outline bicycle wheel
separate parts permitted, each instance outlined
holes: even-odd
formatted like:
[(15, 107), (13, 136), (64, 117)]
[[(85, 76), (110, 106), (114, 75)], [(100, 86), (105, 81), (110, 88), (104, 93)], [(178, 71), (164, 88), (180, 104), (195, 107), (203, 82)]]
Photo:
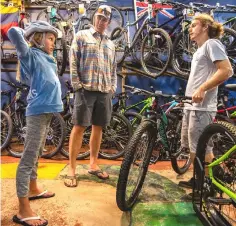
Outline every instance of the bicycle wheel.
[(102, 142), (99, 153), (100, 156), (106, 159), (114, 160), (124, 155), (125, 147), (127, 145), (128, 141), (132, 135), (132, 128), (130, 123), (127, 118), (126, 118), (122, 115), (118, 113), (113, 112), (112, 114), (112, 118), (109, 126), (106, 127), (103, 132)]
[(1, 110), (1, 147), (0, 149), (1, 151), (6, 148), (9, 144), (10, 143), (13, 131), (13, 123), (11, 118), (5, 111)]
[[(108, 4), (111, 8), (112, 17), (110, 22), (106, 30), (105, 31), (109, 38), (111, 36), (111, 32), (112, 33), (114, 28), (119, 27), (123, 27), (124, 23), (124, 19), (123, 15), (119, 9), (115, 6)], [(94, 10), (92, 15), (91, 18), (92, 24), (94, 24), (94, 15), (95, 17), (96, 10)]]
[(154, 123), (148, 120), (144, 120), (138, 127), (129, 141), (125, 149), (125, 154), (122, 163), (120, 171), (117, 185), (116, 196), (116, 201), (119, 209), (123, 211), (127, 211), (131, 209), (136, 202), (143, 185), (145, 179), (149, 164), (152, 152), (153, 147), (155, 143), (156, 137), (156, 128)]
[[(195, 161), (195, 178), (197, 179), (197, 183), (202, 189), (202, 199), (205, 204), (203, 208), (205, 213), (212, 225), (236, 225), (236, 213), (235, 204), (233, 200), (225, 193), (219, 188), (214, 185), (208, 175), (203, 175), (205, 180), (201, 181), (200, 176), (202, 173), (198, 167)], [(205, 157), (207, 148), (211, 147), (214, 155), (214, 161), (218, 159), (228, 151), (232, 147), (236, 144), (236, 127), (231, 124), (227, 122), (220, 122), (219, 122), (208, 125), (200, 137), (198, 143), (196, 157), (201, 163), (204, 170), (205, 164)], [(222, 161), (217, 165), (212, 168), (212, 175), (214, 179), (224, 187), (228, 189), (233, 193), (236, 194), (235, 181), (236, 183), (235, 170), (235, 165), (236, 155), (234, 151), (227, 159)]]
[(134, 112), (125, 112), (124, 115), (129, 121), (132, 127), (133, 131), (135, 131), (140, 123), (141, 123), (142, 117), (143, 116), (139, 114)]
[(145, 36), (145, 32), (142, 32), (138, 37), (136, 42), (133, 48), (132, 47), (132, 51), (131, 53), (133, 61), (138, 64), (141, 64), (141, 48), (143, 40)]
[(67, 52), (67, 44), (65, 38), (64, 30), (60, 23), (56, 23), (52, 25), (62, 32), (62, 36), (58, 38), (57, 37), (55, 48), (53, 54), (57, 61), (58, 75), (61, 76), (62, 76), (65, 71), (67, 64), (68, 53)]
[(196, 45), (190, 39), (188, 31), (186, 30), (187, 31), (181, 33), (176, 37), (174, 42), (173, 45), (173, 55), (172, 66), (175, 71), (179, 77), (187, 80), (189, 76), (190, 73), (191, 63), (193, 55), (197, 48)]
[(51, 158), (57, 154), (61, 149), (64, 143), (64, 141), (66, 137), (66, 129), (65, 122), (62, 117), (59, 113), (53, 113), (53, 117), (52, 117), (48, 133), (46, 139), (45, 145), (42, 154), (41, 158)]
[(224, 28), (224, 32), (222, 36), (220, 37), (220, 41), (222, 42), (226, 49), (227, 54), (232, 66), (235, 75), (236, 73), (236, 31), (232, 29), (228, 28)]
[(182, 117), (179, 117), (180, 113), (176, 111), (177, 115), (173, 114), (167, 115), (168, 120), (169, 124), (167, 132), (167, 135), (170, 142), (170, 148), (172, 153), (171, 158), (171, 163), (172, 167), (177, 174), (184, 174), (189, 168), (191, 164), (190, 154), (189, 150), (182, 149), (181, 146), (181, 133), (182, 121)]
[(11, 114), (11, 118), (13, 123), (13, 131), (10, 143), (8, 147), (7, 146), (7, 151), (14, 157), (20, 158), (22, 156), (24, 149), (24, 145), (26, 134), (26, 125), (25, 110), (23, 109), (24, 110), (17, 112), (13, 112), (15, 113)]
[(117, 27), (112, 31), (111, 35), (111, 39), (113, 42), (115, 46), (116, 61), (118, 65), (123, 63), (121, 62), (123, 62), (125, 58), (125, 54), (126, 48), (129, 46), (127, 45), (128, 41), (127, 32), (121, 27)]
[(172, 42), (167, 32), (162, 29), (158, 28), (156, 28), (144, 38), (141, 49), (141, 63), (143, 68), (146, 73), (155, 78), (161, 75), (166, 71), (168, 66), (172, 59), (172, 54), (173, 50), (172, 46)]

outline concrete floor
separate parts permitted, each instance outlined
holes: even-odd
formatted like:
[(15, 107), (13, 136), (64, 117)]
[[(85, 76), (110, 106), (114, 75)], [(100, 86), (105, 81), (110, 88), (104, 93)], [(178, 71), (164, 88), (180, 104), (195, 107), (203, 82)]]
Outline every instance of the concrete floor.
[[(55, 160), (48, 160), (40, 159), (39, 168), (39, 182), (44, 188), (55, 192), (56, 196), (54, 198), (31, 201), (33, 210), (39, 215), (43, 217), (49, 221), (49, 225), (56, 226), (127, 226), (131, 225), (140, 226), (175, 226), (188, 225), (195, 226), (202, 225), (193, 211), (191, 202), (185, 202), (182, 198), (188, 191), (180, 188), (177, 184), (179, 180), (188, 179), (192, 176), (192, 169), (183, 176), (179, 177), (171, 168), (170, 162), (166, 161), (160, 162), (150, 167), (150, 171), (147, 176), (144, 187), (140, 196), (140, 201), (131, 212), (124, 213), (118, 209), (115, 198), (116, 192), (116, 183), (119, 173), (119, 167), (122, 160), (114, 161), (99, 159), (102, 168), (110, 174), (110, 179), (106, 181), (102, 181), (87, 173), (88, 165), (87, 167), (88, 160), (84, 160), (78, 161), (77, 173), (79, 180), (78, 188), (66, 188), (63, 183), (63, 178), (67, 171), (67, 165), (68, 161), (59, 155)], [(15, 172), (19, 159), (7, 156), (2, 156), (1, 161), (1, 200), (2, 204), (1, 221), (1, 225), (7, 226), (16, 225), (11, 220), (12, 216), (17, 213), (18, 206), (15, 188)]]

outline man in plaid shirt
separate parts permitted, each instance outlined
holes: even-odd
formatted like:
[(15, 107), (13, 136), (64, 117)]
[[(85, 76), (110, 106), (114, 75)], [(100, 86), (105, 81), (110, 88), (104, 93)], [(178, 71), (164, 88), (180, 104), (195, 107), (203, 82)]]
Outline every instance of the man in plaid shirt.
[(94, 26), (87, 30), (82, 30), (77, 33), (72, 43), (70, 53), (70, 66), (72, 85), (75, 92), (75, 97), (73, 115), (73, 120), (74, 126), (70, 135), (69, 150), (70, 155), (69, 166), (69, 170), (64, 182), (66, 186), (71, 187), (77, 186), (77, 181), (75, 176), (76, 164), (76, 158), (80, 149), (82, 144), (83, 134), (86, 127), (92, 125), (92, 131), (90, 139), (90, 162), (89, 173), (95, 175), (101, 179), (108, 179), (109, 175), (100, 169), (97, 163), (99, 149), (101, 144), (102, 134), (102, 128), (110, 124), (112, 109), (112, 94), (116, 91), (117, 83), (115, 52), (115, 47), (111, 40), (107, 36), (105, 31), (109, 24), (111, 19), (111, 8), (106, 5), (101, 5), (96, 12), (95, 17)]

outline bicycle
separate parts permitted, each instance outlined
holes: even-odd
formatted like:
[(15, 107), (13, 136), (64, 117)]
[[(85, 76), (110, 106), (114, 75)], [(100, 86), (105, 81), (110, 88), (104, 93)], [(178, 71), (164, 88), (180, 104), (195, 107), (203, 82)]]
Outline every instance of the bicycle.
[[(226, 121), (233, 124), (236, 124), (236, 113), (235, 98), (232, 98), (228, 99), (229, 92), (227, 90), (234, 91), (236, 87), (236, 84), (226, 84), (223, 89), (223, 85), (222, 84), (219, 88), (218, 95), (218, 109), (215, 117), (215, 121), (219, 120), (222, 121)], [(227, 102), (229, 101), (233, 106), (227, 107)]]
[[(171, 158), (171, 163), (175, 172), (182, 174), (187, 171), (191, 163), (190, 154), (187, 150), (180, 148), (180, 140), (181, 120), (175, 120), (178, 125), (174, 127), (176, 129), (170, 133), (171, 138), (168, 139), (166, 132), (168, 121), (164, 112), (158, 103), (159, 97), (170, 97), (181, 102), (188, 102), (189, 97), (182, 97), (173, 95), (153, 94), (154, 99), (153, 104), (153, 110), (148, 112), (146, 118), (143, 118), (140, 124), (129, 141), (125, 149), (125, 154), (122, 163), (118, 180), (116, 194), (116, 201), (120, 210), (125, 211), (130, 210), (136, 202), (143, 185), (145, 179), (149, 164), (152, 163), (151, 159), (153, 152), (168, 152)], [(177, 118), (180, 114), (175, 114)]]
[(13, 131), (13, 123), (10, 116), (5, 111), (1, 110), (1, 144), (0, 151), (1, 151), (8, 147), (11, 140), (12, 135)]
[[(53, 5), (46, 8), (48, 9), (44, 9), (38, 14), (37, 19), (47, 20), (45, 21), (51, 22), (55, 20), (61, 23), (66, 33), (66, 37), (67, 45), (70, 46), (74, 36), (80, 30), (85, 29), (91, 27), (87, 25), (93, 24), (94, 16), (100, 4), (107, 4), (105, 0), (88, 0), (90, 1), (85, 0), (79, 1), (79, 4), (76, 4), (72, 1), (59, 1), (43, 0)], [(124, 22), (123, 16), (118, 7), (108, 4), (111, 8), (112, 12), (112, 18), (106, 30), (106, 33), (109, 37), (114, 27), (123, 26)], [(64, 4), (65, 7), (68, 14), (67, 18), (60, 13), (60, 7)]]
[[(15, 93), (13, 98), (11, 97), (13, 92), (12, 90), (6, 91), (1, 91), (1, 95), (6, 95), (8, 98), (8, 102), (3, 108), (10, 116), (12, 120), (13, 124), (13, 132), (10, 143), (6, 149), (12, 156), (20, 158), (22, 156), (24, 148), (24, 144), (26, 133), (26, 119), (25, 115), (26, 103), (23, 98), (28, 94), (29, 87), (20, 83), (15, 83), (2, 79), (0, 80), (4, 82), (13, 88), (16, 89), (16, 93)], [(66, 134), (65, 127), (65, 123), (63, 119), (59, 113), (54, 113), (50, 125), (49, 130), (47, 135), (44, 149), (41, 157), (46, 158), (51, 158), (59, 152), (63, 145)]]
[[(140, 42), (140, 38), (145, 34), (142, 44), (141, 49), (141, 63), (144, 71), (150, 75), (155, 78), (159, 76), (165, 72), (172, 58), (172, 42), (167, 32), (160, 28), (153, 27), (152, 16), (153, 11), (152, 6), (155, 2), (154, 0), (148, 0), (148, 11), (141, 17), (132, 23), (129, 22), (129, 18), (127, 13), (127, 21), (125, 27), (119, 27), (115, 28), (111, 34), (111, 39), (114, 43), (116, 48), (116, 56), (117, 64), (121, 64), (127, 56), (131, 54), (137, 48), (139, 48), (135, 46)], [(130, 40), (129, 27), (133, 26), (140, 22), (142, 20), (143, 20), (142, 24), (135, 33), (135, 34), (131, 42)], [(161, 9), (156, 9), (157, 12)]]
[[(235, 165), (236, 157), (236, 127), (227, 122), (217, 122), (207, 126), (200, 137), (198, 143), (196, 157), (194, 163), (194, 183), (192, 200), (194, 209), (200, 219), (204, 225), (218, 226), (235, 225), (236, 223), (236, 192), (235, 188), (236, 176), (235, 177), (236, 169)], [(209, 163), (205, 162), (205, 154), (210, 144), (215, 158)]]

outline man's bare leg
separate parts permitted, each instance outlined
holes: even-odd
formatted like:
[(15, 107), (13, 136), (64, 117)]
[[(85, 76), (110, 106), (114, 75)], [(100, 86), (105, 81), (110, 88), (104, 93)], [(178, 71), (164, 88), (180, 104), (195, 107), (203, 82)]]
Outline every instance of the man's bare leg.
[[(90, 139), (90, 170), (98, 170), (100, 169), (97, 162), (98, 158), (98, 151), (99, 153), (102, 137), (102, 127), (100, 126), (93, 125), (92, 128), (92, 133)], [(99, 176), (105, 177), (108, 177), (108, 175), (105, 171), (104, 173)]]
[[(70, 135), (69, 146), (69, 161), (68, 176), (75, 176), (76, 166), (76, 160), (79, 150), (81, 149), (83, 137), (83, 132), (84, 134), (85, 127), (77, 125), (74, 125)], [(65, 183), (70, 186), (73, 186), (74, 184), (74, 180), (69, 179), (65, 179)]]

